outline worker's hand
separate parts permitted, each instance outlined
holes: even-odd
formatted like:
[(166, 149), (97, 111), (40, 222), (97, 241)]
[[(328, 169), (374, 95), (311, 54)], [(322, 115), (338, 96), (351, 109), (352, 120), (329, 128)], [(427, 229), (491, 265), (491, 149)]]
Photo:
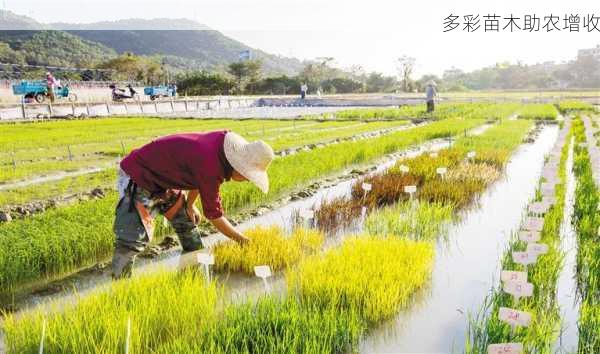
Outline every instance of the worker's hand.
[(201, 215), (199, 211), (195, 205), (187, 205), (186, 210), (186, 212), (190, 220), (196, 225), (198, 225), (201, 219)]

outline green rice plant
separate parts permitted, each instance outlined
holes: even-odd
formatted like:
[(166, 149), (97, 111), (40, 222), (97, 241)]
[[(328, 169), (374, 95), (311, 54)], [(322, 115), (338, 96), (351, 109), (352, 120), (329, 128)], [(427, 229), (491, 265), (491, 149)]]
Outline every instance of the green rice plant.
[(574, 112), (594, 112), (596, 111), (593, 105), (582, 101), (576, 100), (564, 100), (557, 103), (556, 105), (558, 109), (562, 114), (566, 114)]
[(304, 256), (315, 252), (319, 250), (324, 240), (324, 235), (318, 231), (303, 229), (295, 229), (289, 237), (284, 234), (282, 229), (276, 226), (266, 227), (258, 227), (244, 232), (250, 240), (249, 244), (242, 246), (235, 242), (228, 241), (217, 244), (212, 250), (215, 257), (215, 270), (219, 271), (238, 272), (249, 274), (254, 274), (254, 267), (260, 265), (269, 265), (274, 272), (287, 267), (297, 262)]
[(596, 185), (593, 175), (593, 168), (587, 146), (581, 144), (586, 142), (585, 127), (580, 118), (576, 117), (573, 124), (573, 128), (577, 144), (575, 148), (574, 171), (577, 180), (573, 218), (573, 223), (577, 233), (576, 279), (577, 283), (577, 292), (581, 300), (580, 315), (578, 322), (579, 336), (578, 353), (594, 353), (600, 351), (600, 286), (600, 212), (600, 188)]
[(524, 104), (519, 110), (519, 118), (522, 119), (545, 120), (555, 120), (558, 116), (558, 112), (555, 106), (551, 104)]
[(43, 281), (55, 279), (80, 268), (93, 265), (97, 261), (111, 254), (113, 249), (114, 235), (112, 231), (113, 212), (116, 200), (114, 195), (101, 200), (92, 200), (69, 206), (52, 210), (26, 219), (0, 225), (0, 299), (4, 300), (16, 289), (17, 285), (28, 285)]
[(256, 302), (249, 301), (231, 305), (225, 299), (225, 292), (213, 283), (207, 284), (201, 273), (189, 268), (181, 273), (161, 271), (128, 280), (113, 282), (108, 287), (76, 300), (62, 308), (57, 307), (48, 311), (40, 309), (18, 315), (7, 315), (2, 325), (9, 353), (37, 353), (44, 321), (46, 323), (44, 353), (119, 353), (125, 350), (128, 320), (132, 321), (128, 353), (188, 353), (192, 352), (233, 353), (275, 352), (280, 353), (343, 353), (354, 351), (364, 330), (364, 323), (355, 312), (331, 308), (324, 308), (299, 304), (294, 298), (263, 297)]
[[(114, 238), (112, 224), (117, 197), (116, 193), (108, 193), (106, 198), (48, 211), (41, 215), (0, 225), (0, 293), (9, 297), (19, 288), (34, 282), (41, 282), (59, 278), (106, 259), (112, 255)], [(220, 188), (224, 208), (230, 214), (270, 202), (301, 186), (307, 186), (315, 181), (350, 167), (373, 161), (389, 153), (429, 140), (458, 133), (481, 124), (481, 120), (449, 119), (367, 140), (345, 142), (276, 159), (268, 170), (271, 182), (269, 195), (265, 195), (249, 183), (227, 183)]]
[(131, 319), (130, 353), (140, 353), (151, 352), (175, 334), (187, 332), (200, 335), (215, 323), (223, 292), (213, 284), (207, 285), (201, 273), (194, 270), (189, 270), (182, 273), (176, 273), (163, 271), (130, 280), (112, 282), (106, 288), (88, 296), (79, 297), (63, 308), (58, 305), (49, 311), (40, 309), (20, 315), (7, 315), (1, 325), (4, 332), (8, 353), (37, 353), (44, 321), (46, 322), (44, 353), (94, 353), (98, 352), (111, 353), (124, 352), (128, 319)]
[(470, 205), (474, 199), (475, 195), (481, 193), (486, 187), (485, 183), (479, 179), (467, 179), (458, 184), (455, 181), (447, 179), (434, 179), (436, 180), (431, 180), (424, 184), (417, 193), (419, 199), (431, 203), (440, 203), (446, 205), (451, 205), (456, 208), (460, 209)]
[[(67, 131), (58, 131), (54, 125), (45, 123), (8, 125), (9, 129), (0, 129), (5, 131), (7, 137), (0, 137), (0, 146), (6, 145), (6, 150), (0, 150), (0, 165), (7, 168), (0, 168), (0, 183), (29, 178), (47, 174), (109, 165), (119, 156), (123, 156), (133, 149), (137, 148), (161, 135), (190, 131), (233, 130), (251, 140), (261, 139), (268, 143), (277, 151), (284, 149), (349, 137), (363, 133), (404, 126), (407, 122), (382, 122), (360, 123), (336, 122), (316, 122), (302, 123), (259, 120), (246, 121), (218, 120), (211, 121), (195, 120), (168, 119), (166, 123), (154, 118), (111, 118), (103, 121), (105, 125), (99, 125), (96, 120), (62, 122), (58, 125)], [(22, 136), (24, 132), (30, 134), (26, 142), (14, 139)], [(88, 129), (97, 129), (97, 136), (89, 136)], [(30, 140), (38, 141), (39, 145), (31, 147)], [(78, 136), (89, 140), (75, 140)], [(105, 140), (98, 140), (98, 136), (104, 136)]]
[(452, 205), (446, 205), (439, 203), (415, 202), (404, 202), (372, 212), (367, 218), (365, 222), (365, 231), (370, 234), (383, 236), (394, 235), (419, 241), (431, 241), (443, 236), (448, 226), (452, 222), (454, 215), (454, 209)]
[(433, 247), (431, 243), (410, 241), (390, 235), (384, 238), (377, 236), (362, 236), (346, 239), (341, 247), (329, 250), (325, 254), (312, 256), (301, 262), (297, 269), (288, 270), (288, 287), (291, 294), (298, 294), (302, 303), (326, 308), (333, 307), (355, 311), (370, 324), (393, 317), (399, 310), (408, 306), (413, 294), (425, 285), (430, 276), (433, 262)]
[(579, 334), (578, 349), (578, 353), (584, 354), (585, 353), (598, 353), (600, 350), (600, 331), (598, 330), (600, 327), (600, 304), (592, 299), (587, 299), (581, 304), (580, 315), (578, 323)]
[(240, 305), (227, 307), (217, 323), (205, 334), (185, 330), (178, 333), (173, 333), (173, 337), (157, 348), (156, 353), (264, 353), (347, 353), (356, 351), (359, 340), (365, 329), (365, 324), (355, 312), (330, 307), (324, 308), (299, 303), (291, 298), (262, 297), (255, 303), (250, 302)]
[[(544, 216), (544, 221), (540, 242), (548, 245), (548, 253), (539, 256), (536, 263), (527, 267), (528, 281), (534, 285), (534, 292), (532, 297), (522, 299), (516, 304), (512, 296), (503, 292), (500, 287), (494, 288), (475, 317), (470, 317), (468, 327), (465, 348), (466, 353), (486, 353), (489, 343), (522, 342), (527, 353), (552, 353), (554, 343), (560, 331), (560, 311), (556, 298), (557, 283), (562, 267), (563, 253), (560, 247), (560, 228), (563, 218), (563, 213), (565, 201), (566, 162), (569, 148), (569, 144), (565, 144), (562, 149), (559, 167), (559, 183), (556, 187), (556, 202)], [(509, 325), (501, 321), (498, 317), (498, 307), (505, 307), (514, 308), (531, 313), (533, 320), (529, 327), (525, 328), (519, 327), (513, 334)], [(515, 263), (512, 258), (512, 251), (524, 251), (527, 245), (513, 234), (508, 247), (502, 259), (502, 270), (524, 271), (523, 266)], [(573, 130), (570, 131), (566, 141), (569, 141)]]

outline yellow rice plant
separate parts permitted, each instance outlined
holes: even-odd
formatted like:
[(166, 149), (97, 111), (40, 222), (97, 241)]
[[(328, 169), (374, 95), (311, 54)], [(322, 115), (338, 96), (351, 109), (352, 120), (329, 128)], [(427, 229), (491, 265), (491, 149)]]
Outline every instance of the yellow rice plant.
[(331, 306), (339, 307), (356, 311), (366, 320), (372, 323), (391, 318), (400, 310), (409, 304), (412, 294), (424, 285), (431, 275), (433, 260), (433, 247), (431, 243), (411, 241), (397, 237), (360, 236), (347, 239), (341, 247), (332, 249), (325, 253), (311, 256), (302, 261), (297, 268), (288, 271), (288, 285), (290, 292), (298, 294), (302, 300), (308, 304), (326, 307)]
[(249, 245), (241, 246), (235, 242), (229, 241), (218, 244), (212, 250), (215, 257), (215, 269), (219, 271), (242, 272), (248, 274), (253, 274), (255, 265), (269, 265), (274, 272), (297, 262), (304, 256), (315, 252), (319, 250), (324, 240), (324, 234), (318, 231), (299, 228), (294, 231), (291, 236), (285, 235), (282, 229), (276, 226), (271, 227), (259, 227), (246, 231), (245, 235), (250, 239)]
[(447, 172), (446, 178), (449, 180), (461, 182), (471, 178), (481, 182), (485, 185), (488, 185), (497, 180), (500, 176), (500, 172), (497, 168), (485, 163), (477, 163), (463, 162)]

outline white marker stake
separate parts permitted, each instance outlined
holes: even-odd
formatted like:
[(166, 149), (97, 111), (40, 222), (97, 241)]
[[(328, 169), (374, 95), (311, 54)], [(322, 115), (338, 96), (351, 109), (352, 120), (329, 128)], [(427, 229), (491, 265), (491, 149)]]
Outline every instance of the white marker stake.
[(550, 206), (548, 203), (538, 202), (537, 203), (533, 203), (529, 205), (528, 209), (530, 213), (537, 215), (541, 215), (545, 214), (548, 210)]
[(39, 354), (43, 354), (44, 350), (45, 333), (46, 329), (46, 319), (44, 318), (42, 326), (42, 330), (40, 342), (39, 349)]
[(522, 354), (523, 352), (523, 347), (522, 343), (502, 343), (498, 344), (492, 344), (488, 346), (488, 350), (487, 353), (490, 354)]
[(411, 201), (413, 198), (414, 193), (416, 193), (417, 187), (413, 185), (409, 185), (411, 186), (404, 186), (404, 192), (409, 194), (410, 196)]
[(214, 255), (207, 253), (198, 253), (197, 255), (197, 259), (198, 263), (203, 265), (206, 273), (206, 278), (209, 283), (211, 280), (210, 269), (210, 265), (214, 265)]
[(372, 190), (372, 184), (368, 183), (362, 183), (362, 188), (364, 192), (368, 192)]
[(544, 222), (544, 218), (531, 217), (529, 218), (528, 218), (524, 226), (524, 229), (530, 231), (536, 231), (541, 232), (543, 228)]
[(529, 243), (527, 246), (527, 253), (534, 254), (536, 257), (547, 253), (549, 249), (548, 245), (541, 243)]
[(268, 284), (267, 278), (272, 276), (272, 274), (270, 266), (266, 265), (261, 265), (263, 266), (256, 266), (254, 267), (255, 275), (263, 280), (264, 285), (267, 292), (270, 292), (271, 290), (269, 283)]
[(130, 341), (131, 329), (131, 317), (128, 318), (127, 327), (126, 337), (125, 350), (125, 354), (129, 354)]
[(515, 307), (519, 301), (521, 297), (531, 297), (533, 294), (533, 288), (534, 290), (533, 284), (525, 282), (508, 281), (503, 283), (503, 291), (513, 296), (515, 301)]
[(526, 272), (514, 271), (504, 271), (504, 269), (501, 273), (501, 281), (506, 282), (527, 282), (527, 274)]
[(528, 252), (512, 252), (512, 258), (515, 263), (523, 265), (525, 268), (525, 272), (527, 272), (527, 269), (529, 264), (534, 264), (537, 260), (537, 256)]
[(405, 165), (400, 165), (399, 167), (399, 171), (403, 173), (408, 173), (409, 171), (409, 167)]
[(307, 220), (314, 218), (314, 211), (312, 210), (308, 210), (308, 209), (306, 210), (301, 210), (299, 213), (300, 217)]
[(443, 179), (445, 175), (447, 172), (447, 168), (445, 167), (440, 167), (436, 169), (436, 173), (439, 174), (442, 179)]
[(540, 233), (536, 231), (519, 231), (518, 236), (519, 240), (529, 243), (539, 241), (541, 237)]
[(527, 312), (504, 307), (499, 307), (499, 319), (511, 325), (513, 328), (517, 326), (528, 327), (530, 324), (532, 319), (532, 315)]
[(467, 158), (471, 160), (471, 163), (472, 161), (475, 157), (476, 156), (476, 152), (475, 151), (471, 151), (467, 153)]

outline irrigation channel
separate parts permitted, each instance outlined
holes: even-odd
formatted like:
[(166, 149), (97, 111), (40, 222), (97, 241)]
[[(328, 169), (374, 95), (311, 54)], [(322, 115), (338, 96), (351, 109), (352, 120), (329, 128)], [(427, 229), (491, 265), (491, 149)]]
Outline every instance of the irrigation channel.
[[(517, 229), (523, 217), (523, 211), (534, 195), (546, 154), (550, 151), (558, 135), (558, 127), (550, 126), (542, 129), (534, 143), (522, 145), (515, 152), (506, 167), (504, 178), (493, 185), (481, 196), (477, 207), (467, 210), (460, 215), (462, 222), (451, 227), (447, 237), (438, 241), (434, 268), (430, 284), (415, 296), (414, 304), (402, 312), (393, 320), (383, 324), (371, 331), (361, 344), (360, 352), (445, 352), (462, 350), (466, 332), (467, 314), (477, 311), (486, 295), (499, 276), (498, 260), (506, 247), (510, 234)], [(291, 229), (296, 211), (310, 209), (324, 201), (349, 195), (354, 178), (320, 190), (311, 197), (290, 203), (283, 207), (247, 221), (240, 225), (241, 230), (258, 225), (279, 225)], [(67, 280), (72, 286), (72, 290), (60, 293), (31, 295), (17, 306), (23, 309), (39, 304), (44, 306), (50, 303), (68, 303), (89, 292), (99, 290), (110, 281), (108, 274), (88, 273), (83, 272)], [(218, 281), (226, 284), (235, 300), (237, 295), (241, 299), (264, 293), (263, 285), (259, 279), (232, 275), (219, 277)], [(144, 260), (138, 263), (135, 273), (142, 274), (164, 267), (175, 268), (195, 262), (196, 257), (192, 253), (180, 258), (178, 250), (165, 253), (157, 260)], [(426, 152), (439, 150), (449, 146), (448, 140), (434, 140), (421, 145), (414, 149), (393, 155), (384, 163), (379, 164), (373, 173), (382, 172), (394, 164), (400, 157), (413, 157)], [(271, 291), (279, 291), (285, 289), (283, 274), (276, 274), (270, 281)], [(210, 235), (205, 242), (209, 247), (224, 238), (218, 235)], [(490, 125), (486, 125), (469, 132), (473, 134), (481, 134)]]

